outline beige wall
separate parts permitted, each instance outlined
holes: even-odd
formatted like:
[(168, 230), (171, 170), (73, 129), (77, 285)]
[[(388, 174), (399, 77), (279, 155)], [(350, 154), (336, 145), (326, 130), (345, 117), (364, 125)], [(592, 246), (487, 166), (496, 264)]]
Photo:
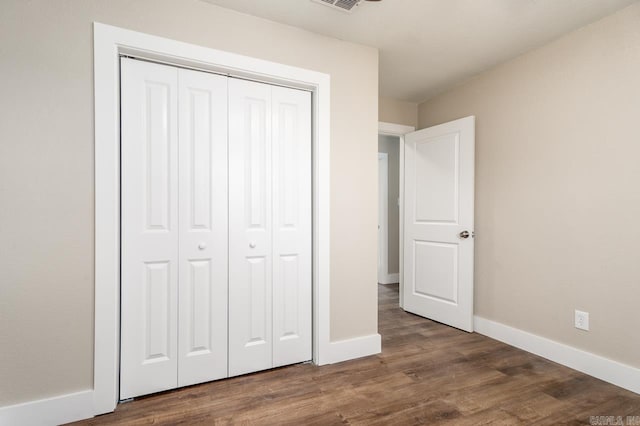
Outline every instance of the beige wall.
[(388, 153), (388, 238), (388, 274), (399, 273), (399, 208), (398, 204), (399, 190), (399, 136), (378, 135), (378, 153)]
[(380, 97), (378, 106), (379, 110), (379, 121), (416, 127), (418, 123), (418, 104), (416, 103), (408, 102), (386, 97)]
[[(476, 165), (476, 314), (521, 329), (640, 368), (639, 310), (640, 306), (640, 222), (640, 3), (626, 9), (501, 66), (420, 106), (420, 128), (471, 115), (477, 116)], [(583, 332), (572, 327), (575, 308), (590, 312), (591, 332)]]
[(91, 388), (93, 373), (93, 199), (93, 93), (92, 22), (95, 21), (314, 70), (331, 74), (331, 242), (331, 340), (336, 340), (377, 333), (376, 253), (377, 203), (377, 175), (378, 51), (233, 12), (194, 0), (3, 0), (0, 6), (0, 226), (0, 406)]

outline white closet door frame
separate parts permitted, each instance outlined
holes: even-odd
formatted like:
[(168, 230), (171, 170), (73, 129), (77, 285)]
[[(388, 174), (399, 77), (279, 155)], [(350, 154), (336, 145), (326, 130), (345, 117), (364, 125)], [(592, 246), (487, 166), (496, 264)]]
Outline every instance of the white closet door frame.
[[(94, 322), (94, 375), (93, 408), (96, 415), (114, 411), (118, 401), (120, 288), (120, 101), (119, 97), (120, 87), (119, 64), (122, 55), (287, 86), (312, 91), (313, 131), (312, 147), (313, 179), (313, 361), (321, 366), (340, 358), (330, 343), (330, 240), (330, 75), (159, 37), (94, 22), (94, 57), (95, 177), (95, 299)], [(349, 357), (354, 357), (365, 354), (354, 354)]]

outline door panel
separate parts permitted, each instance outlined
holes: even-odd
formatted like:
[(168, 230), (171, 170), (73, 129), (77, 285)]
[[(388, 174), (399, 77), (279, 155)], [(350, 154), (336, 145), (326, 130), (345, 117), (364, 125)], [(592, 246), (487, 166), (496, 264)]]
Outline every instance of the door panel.
[(184, 386), (226, 377), (227, 373), (227, 221), (227, 78), (202, 72), (179, 69), (179, 152), (180, 156), (179, 173), (180, 200), (179, 207), (179, 326), (178, 343), (179, 349), (178, 386)]
[(177, 385), (178, 221), (178, 190), (176, 177), (178, 169), (177, 98), (177, 69), (165, 66), (122, 58), (122, 196), (122, 262), (121, 297), (121, 399), (173, 388)]
[(266, 84), (230, 79), (229, 84), (229, 375), (233, 376), (272, 367), (272, 275), (271, 258), (272, 254), (271, 149), (271, 87)]
[[(405, 135), (404, 182), (405, 199), (404, 220), (404, 273), (403, 306), (405, 310), (468, 331), (473, 331), (473, 273), (474, 179), (474, 117), (469, 117)], [(460, 238), (463, 231), (469, 232), (469, 238)]]
[(458, 254), (458, 244), (438, 243), (426, 241), (414, 241), (414, 258), (418, 260), (415, 265), (415, 292), (422, 296), (436, 300), (453, 303), (457, 303), (457, 286), (448, 284), (457, 282)]
[(169, 361), (171, 344), (169, 340), (170, 332), (170, 319), (171, 285), (170, 262), (145, 262), (145, 276), (143, 292), (144, 296), (143, 308), (145, 347), (145, 353), (143, 364), (151, 362), (164, 361)]
[(272, 145), (273, 179), (273, 367), (311, 360), (311, 355), (311, 168), (311, 97), (309, 92), (280, 87), (272, 87), (272, 116), (273, 136)]
[(416, 143), (415, 150), (415, 219), (418, 223), (433, 223), (437, 222), (458, 223), (458, 179), (459, 133), (453, 133), (431, 139), (427, 142)]

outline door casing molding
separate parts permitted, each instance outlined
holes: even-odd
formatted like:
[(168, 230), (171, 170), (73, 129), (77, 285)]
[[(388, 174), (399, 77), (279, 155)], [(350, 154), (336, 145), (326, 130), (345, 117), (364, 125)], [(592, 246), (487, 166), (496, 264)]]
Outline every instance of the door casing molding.
[[(389, 284), (396, 281), (390, 281), (389, 270), (389, 240), (388, 236), (389, 228), (389, 217), (388, 213), (389, 207), (388, 202), (389, 184), (389, 173), (388, 154), (384, 153), (378, 152), (378, 167), (379, 179), (378, 177), (379, 191), (378, 190), (379, 198), (379, 216), (378, 221), (379, 225), (378, 242), (378, 283), (383, 284)], [(380, 176), (381, 172), (384, 176)]]
[(330, 324), (330, 75), (155, 36), (94, 22), (94, 70), (95, 166), (95, 255), (94, 368), (93, 412), (97, 415), (113, 411), (117, 405), (119, 388), (120, 240), (120, 83), (119, 58), (123, 55), (263, 82), (312, 91), (312, 146), (313, 170), (312, 183), (313, 203), (312, 245), (313, 284), (313, 362), (320, 365), (331, 363)]

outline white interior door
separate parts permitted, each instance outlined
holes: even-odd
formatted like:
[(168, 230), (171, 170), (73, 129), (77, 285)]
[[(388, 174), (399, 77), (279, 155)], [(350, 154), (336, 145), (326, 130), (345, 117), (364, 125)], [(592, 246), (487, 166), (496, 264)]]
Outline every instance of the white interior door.
[(306, 361), (312, 359), (312, 324), (311, 305), (312, 301), (311, 238), (312, 221), (311, 216), (311, 93), (303, 91), (280, 87), (272, 87), (272, 114), (273, 212), (273, 367)]
[(227, 78), (207, 73), (180, 69), (178, 73), (179, 87), (179, 267), (178, 348), (178, 386), (185, 386), (227, 377), (227, 269), (228, 265), (227, 178)]
[(473, 331), (474, 190), (474, 167), (475, 117), (468, 117), (405, 135), (404, 184), (404, 277), (403, 300), (405, 310), (467, 331)]
[(178, 69), (129, 59), (121, 59), (122, 114), (121, 170), (122, 175), (121, 196), (122, 200), (121, 345), (121, 378), (120, 395), (122, 399), (173, 388), (177, 386), (178, 268), (178, 139), (177, 116), (178, 94)]

